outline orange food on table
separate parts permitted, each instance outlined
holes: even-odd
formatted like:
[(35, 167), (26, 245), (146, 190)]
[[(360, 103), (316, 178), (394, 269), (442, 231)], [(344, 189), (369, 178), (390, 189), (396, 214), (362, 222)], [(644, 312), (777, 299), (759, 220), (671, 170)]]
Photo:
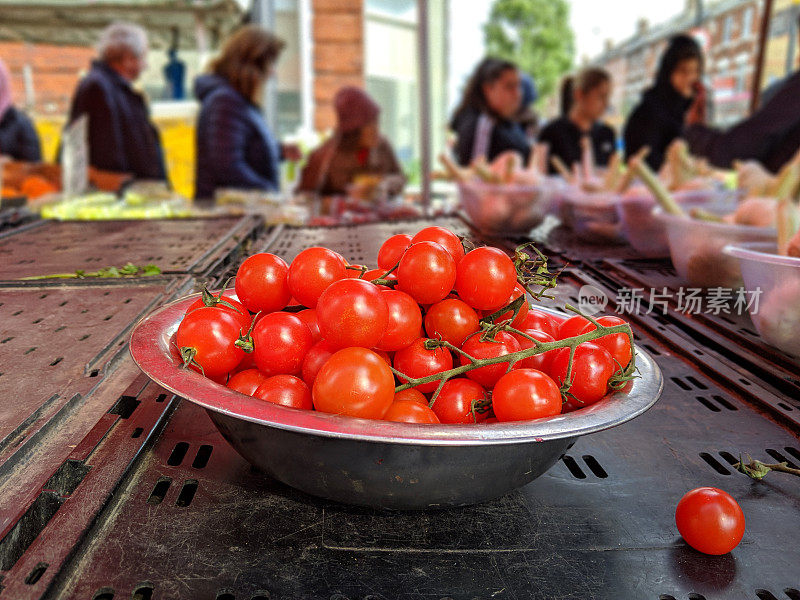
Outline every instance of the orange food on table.
[(30, 198), (37, 198), (50, 193), (54, 193), (59, 191), (59, 188), (46, 179), (37, 175), (30, 175), (23, 180), (19, 191), (24, 195)]

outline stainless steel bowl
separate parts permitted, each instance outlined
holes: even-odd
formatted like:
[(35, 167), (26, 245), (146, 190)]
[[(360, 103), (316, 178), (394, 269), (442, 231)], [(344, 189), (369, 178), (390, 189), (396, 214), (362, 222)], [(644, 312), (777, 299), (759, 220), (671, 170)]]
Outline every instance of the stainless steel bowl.
[(362, 419), (283, 407), (235, 392), (181, 367), (170, 351), (170, 341), (194, 295), (167, 305), (140, 321), (133, 330), (130, 346), (133, 359), (148, 376), (163, 387), (205, 408), (222, 435), (250, 463), (286, 484), (313, 495), (349, 504), (395, 509), (421, 509), (472, 504), (496, 498), (532, 481), (552, 466), (579, 436), (601, 431), (630, 420), (650, 408), (662, 393), (663, 381), (659, 368), (645, 352), (637, 348), (639, 376), (622, 392), (611, 394), (596, 404), (573, 413), (526, 422), (471, 425), (417, 425)]

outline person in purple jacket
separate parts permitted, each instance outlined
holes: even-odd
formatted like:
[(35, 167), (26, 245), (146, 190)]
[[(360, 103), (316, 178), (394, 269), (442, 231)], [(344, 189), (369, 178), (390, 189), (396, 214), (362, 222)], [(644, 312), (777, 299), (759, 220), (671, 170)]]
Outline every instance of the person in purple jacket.
[(196, 130), (196, 180), (195, 199), (211, 200), (218, 188), (227, 188), (278, 191), (280, 183), (279, 163), (284, 156), (295, 161), (300, 153), (295, 146), (282, 147), (268, 127), (260, 108), (265, 85), (284, 46), (284, 41), (257, 25), (248, 25), (239, 29), (226, 41), (220, 54), (210, 65), (210, 73), (198, 77), (195, 82), (195, 94), (201, 103)]

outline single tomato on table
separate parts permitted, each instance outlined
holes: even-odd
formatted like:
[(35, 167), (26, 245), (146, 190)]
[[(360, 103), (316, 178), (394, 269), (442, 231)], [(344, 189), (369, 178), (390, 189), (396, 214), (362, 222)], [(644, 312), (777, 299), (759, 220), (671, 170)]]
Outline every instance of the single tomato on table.
[(724, 491), (713, 487), (700, 487), (687, 492), (681, 499), (676, 507), (675, 518), (679, 533), (690, 546), (702, 553), (713, 555), (721, 555), (732, 551), (742, 539), (745, 531), (745, 519), (743, 511), (734, 498)]

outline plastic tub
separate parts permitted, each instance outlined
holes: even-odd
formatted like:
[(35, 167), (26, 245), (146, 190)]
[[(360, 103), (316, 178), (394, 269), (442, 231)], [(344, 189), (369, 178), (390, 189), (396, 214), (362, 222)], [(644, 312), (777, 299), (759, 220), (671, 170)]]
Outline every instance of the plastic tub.
[[(665, 224), (672, 262), (679, 276), (693, 287), (706, 288), (718, 287), (729, 288), (739, 288), (743, 285), (738, 259), (722, 252), (727, 244), (738, 244), (750, 242), (769, 242), (776, 243), (777, 235), (775, 228), (767, 228), (735, 225), (685, 218), (665, 213), (658, 207), (654, 212), (655, 218)], [(710, 212), (720, 212), (711, 207)]]
[(793, 356), (800, 357), (800, 258), (777, 255), (776, 242), (729, 245), (724, 250), (725, 254), (738, 260), (748, 295), (750, 316), (757, 331), (764, 341)]
[(554, 195), (561, 185), (559, 181), (553, 178), (547, 178), (535, 185), (505, 184), (490, 184), (482, 182), (461, 183), (458, 187), (461, 204), (472, 222), (479, 230), (490, 233), (511, 234), (525, 234), (540, 223), (549, 211)]
[[(654, 197), (647, 191), (622, 196), (616, 206), (622, 234), (629, 244), (645, 258), (665, 258), (670, 256), (665, 225), (653, 217), (653, 211), (657, 204)], [(677, 202), (688, 207), (695, 206), (703, 206), (710, 203), (727, 202), (733, 202), (733, 197), (730, 191), (710, 190), (693, 190), (675, 193), (674, 197)]]
[(560, 215), (563, 224), (573, 229), (578, 238), (587, 241), (597, 243), (624, 243), (616, 208), (620, 198), (620, 194), (605, 192), (585, 192), (572, 188), (562, 196)]

